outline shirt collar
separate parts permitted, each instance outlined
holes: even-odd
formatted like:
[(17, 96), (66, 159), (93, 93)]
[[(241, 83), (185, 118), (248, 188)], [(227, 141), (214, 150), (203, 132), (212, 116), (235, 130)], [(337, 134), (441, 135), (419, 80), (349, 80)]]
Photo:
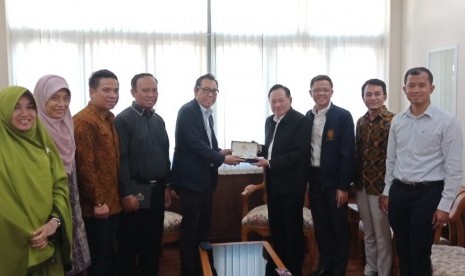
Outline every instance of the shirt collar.
[[(372, 120), (374, 120), (379, 117), (381, 117), (382, 120), (383, 118), (383, 120), (389, 116), (389, 111), (385, 105), (383, 105), (381, 112)], [(369, 112), (367, 111), (364, 116), (368, 121), (369, 119)]]
[(434, 112), (436, 108), (433, 104), (434, 103), (430, 103), (427, 108), (424, 112), (424, 113), (418, 116), (415, 116), (411, 111), (411, 107), (409, 106), (406, 111), (405, 114), (411, 117), (415, 118), (419, 118), (425, 116), (425, 115), (431, 118), (432, 117), (433, 117)]
[(151, 115), (152, 115), (156, 112), (155, 111), (153, 108), (149, 110), (147, 109), (145, 109), (136, 104), (136, 103), (134, 100), (131, 106), (131, 107), (135, 112), (141, 116), (145, 115), (143, 114), (145, 113)]
[(90, 102), (88, 104), (88, 108), (93, 112), (100, 118), (103, 120), (110, 121), (114, 118), (114, 116), (112, 112), (110, 110), (98, 108), (96, 105)]
[(332, 104), (332, 103), (331, 101), (328, 105), (328, 106), (323, 109), (318, 111), (317, 108), (316, 104), (311, 111), (316, 116), (320, 115), (321, 116), (325, 115), (331, 106)]
[(277, 123), (278, 123), (285, 117), (287, 113), (285, 113), (285, 114), (279, 117), (278, 118), (275, 114), (273, 117), (273, 121)]
[(208, 108), (208, 109), (204, 107), (198, 103), (200, 108), (201, 108), (201, 109), (203, 116), (210, 117), (208, 116), (212, 115), (213, 111), (211, 108)]

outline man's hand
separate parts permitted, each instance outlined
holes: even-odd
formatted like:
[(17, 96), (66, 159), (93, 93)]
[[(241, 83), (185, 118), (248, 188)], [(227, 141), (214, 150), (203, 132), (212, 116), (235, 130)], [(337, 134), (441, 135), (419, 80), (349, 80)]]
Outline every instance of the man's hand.
[(128, 213), (133, 212), (139, 209), (139, 202), (137, 198), (135, 196), (131, 195), (121, 199), (121, 204), (124, 211)]
[(232, 153), (232, 149), (222, 149), (219, 153), (224, 156), (231, 155)]
[(269, 167), (269, 161), (267, 159), (263, 158), (255, 158), (256, 161), (258, 161), (251, 164), (254, 165), (258, 167)]
[(242, 161), (244, 161), (245, 160), (241, 158), (233, 155), (226, 155), (225, 158), (224, 163), (230, 165), (236, 165), (240, 163)]
[(443, 227), (449, 220), (449, 213), (446, 212), (438, 209), (433, 213), (432, 224), (434, 229), (438, 228), (439, 227)]
[(384, 195), (380, 195), (379, 198), (379, 206), (382, 211), (386, 214), (388, 214), (388, 207), (389, 201), (389, 197)]
[(109, 214), (109, 208), (105, 202), (104, 204), (103, 204), (99, 206), (94, 206), (94, 217), (100, 219), (104, 219), (108, 218)]
[(338, 189), (336, 191), (336, 195), (337, 207), (339, 208), (346, 204), (348, 200), (348, 193), (349, 192)]

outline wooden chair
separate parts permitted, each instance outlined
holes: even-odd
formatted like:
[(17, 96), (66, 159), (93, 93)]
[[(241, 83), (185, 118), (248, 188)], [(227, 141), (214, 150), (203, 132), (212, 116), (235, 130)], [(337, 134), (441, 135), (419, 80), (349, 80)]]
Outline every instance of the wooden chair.
[[(268, 221), (268, 211), (266, 202), (265, 181), (265, 175), (263, 175), (263, 182), (258, 184), (253, 184), (247, 185), (241, 194), (242, 200), (242, 227), (241, 231), (242, 241), (247, 241), (249, 234), (253, 232), (264, 238), (270, 237), (270, 231)], [(303, 229), (303, 233), (306, 240), (306, 247), (310, 262), (310, 271), (316, 268), (317, 250), (314, 231), (312, 215), (309, 208), (308, 193), (306, 192), (305, 206), (303, 206), (304, 225)], [(257, 192), (261, 193), (262, 203), (261, 205), (251, 208), (251, 203), (252, 195)]]
[(178, 240), (180, 236), (180, 225), (182, 220), (182, 216), (180, 214), (170, 211), (165, 210), (164, 219), (164, 224), (162, 240), (162, 244), (174, 242)]
[[(434, 241), (431, 258), (433, 267), (433, 275), (440, 275), (444, 276), (448, 275), (452, 276), (457, 275), (465, 275), (465, 223), (465, 189), (462, 188), (455, 199), (449, 215), (450, 220), (445, 228), (437, 228), (434, 234)], [(398, 258), (396, 253), (394, 235), (393, 237), (393, 248), (394, 260), (393, 267), (393, 275), (397, 275), (399, 270)], [(363, 252), (364, 242), (363, 224), (360, 220), (360, 226), (358, 235)], [(351, 208), (353, 213), (357, 206), (352, 206)]]
[[(433, 275), (451, 276), (456, 275), (465, 275), (465, 232), (464, 228), (465, 218), (464, 220), (465, 212), (465, 189), (462, 188), (459, 192), (454, 202), (449, 214), (450, 220), (445, 228), (437, 228), (435, 232), (435, 244), (433, 244), (431, 257), (433, 269)], [(441, 239), (444, 235), (447, 239)]]
[[(164, 223), (162, 241), (162, 246), (166, 243), (171, 243), (176, 241), (179, 240), (180, 234), (180, 227), (182, 219), (181, 215), (173, 211), (165, 210), (164, 215)], [(171, 194), (172, 200), (174, 200), (178, 198), (178, 197), (174, 191), (172, 189)]]

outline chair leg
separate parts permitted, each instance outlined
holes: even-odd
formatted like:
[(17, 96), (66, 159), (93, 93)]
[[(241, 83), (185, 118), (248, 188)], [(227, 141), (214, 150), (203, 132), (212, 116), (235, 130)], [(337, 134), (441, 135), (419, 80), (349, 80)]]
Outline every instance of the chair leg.
[(242, 229), (241, 232), (241, 239), (243, 242), (248, 240), (248, 235), (249, 231), (246, 229)]
[(309, 261), (310, 271), (313, 271), (317, 266), (317, 257), (318, 259), (317, 253), (318, 255), (315, 238), (313, 233), (306, 233), (305, 235), (307, 246)]

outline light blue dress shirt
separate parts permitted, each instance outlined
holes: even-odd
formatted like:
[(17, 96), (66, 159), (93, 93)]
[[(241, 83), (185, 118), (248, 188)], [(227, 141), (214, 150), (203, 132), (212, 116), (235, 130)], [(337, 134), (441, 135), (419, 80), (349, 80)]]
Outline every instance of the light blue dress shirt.
[(387, 196), (394, 179), (398, 179), (403, 182), (418, 182), (444, 180), (445, 184), (441, 200), (437, 208), (444, 211), (449, 212), (461, 183), (463, 174), (462, 163), (463, 138), (459, 121), (451, 115), (430, 104), (424, 113), (417, 117), (412, 114), (410, 108), (403, 112), (396, 115), (392, 121), (389, 136), (387, 151), (385, 186), (383, 194)]

